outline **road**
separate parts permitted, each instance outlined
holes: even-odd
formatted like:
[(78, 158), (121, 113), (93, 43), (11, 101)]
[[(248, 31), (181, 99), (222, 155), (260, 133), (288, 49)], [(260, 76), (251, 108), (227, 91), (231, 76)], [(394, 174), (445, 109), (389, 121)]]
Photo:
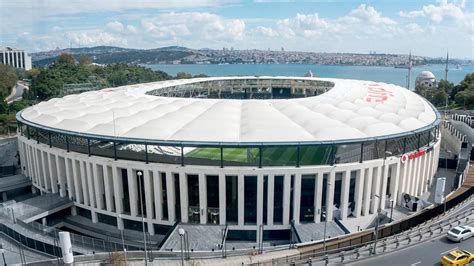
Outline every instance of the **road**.
[(15, 101), (22, 99), (22, 96), (24, 92), (24, 90), (28, 90), (29, 88), (26, 83), (22, 81), (18, 81), (16, 85), (12, 88), (12, 90), (10, 94), (6, 99), (7, 103), (9, 104)]
[[(383, 254), (373, 257), (355, 262), (351, 262), (351, 265), (383, 265), (387, 266), (392, 265), (411, 265), (415, 266), (430, 265), (440, 265), (440, 257), (444, 255), (451, 250), (455, 248), (465, 249), (472, 252), (474, 251), (474, 237), (460, 243), (453, 243), (446, 239), (446, 230), (440, 236), (413, 246), (402, 249), (396, 252), (392, 252), (387, 254)], [(474, 202), (463, 207), (459, 211), (465, 210), (474, 206)], [(474, 226), (474, 220), (469, 223), (470, 226)]]

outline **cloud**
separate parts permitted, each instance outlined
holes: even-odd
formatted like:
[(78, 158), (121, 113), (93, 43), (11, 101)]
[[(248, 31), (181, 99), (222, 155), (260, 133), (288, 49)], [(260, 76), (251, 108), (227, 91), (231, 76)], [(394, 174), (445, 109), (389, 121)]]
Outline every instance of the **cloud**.
[(110, 45), (127, 46), (127, 40), (107, 32), (102, 32), (90, 31), (88, 32), (69, 32), (65, 34), (65, 38), (71, 42), (76, 46), (87, 46), (106, 45)]
[(205, 40), (210, 42), (219, 41), (234, 41), (243, 40), (245, 33), (245, 21), (238, 19), (226, 19), (218, 15), (204, 12), (188, 12), (176, 13), (172, 12), (158, 15), (150, 18), (141, 19), (141, 26), (146, 34), (150, 34), (150, 37), (161, 39), (181, 39), (188, 38)]
[(359, 7), (351, 11), (347, 17), (347, 19), (354, 21), (365, 22), (367, 22), (373, 25), (393, 25), (397, 24), (395, 21), (387, 17), (383, 17), (380, 12), (378, 12), (375, 8), (371, 6), (367, 6), (366, 4), (361, 4)]
[(254, 28), (252, 32), (263, 36), (266, 37), (277, 37), (279, 36), (278, 32), (273, 29), (269, 27), (257, 26), (259, 27)]
[(473, 27), (474, 13), (470, 13), (466, 8), (465, 1), (451, 2), (446, 1), (448, 0), (443, 0), (437, 5), (432, 4), (423, 6), (421, 10), (407, 11), (400, 11), (399, 14), (402, 17), (410, 18), (425, 17), (429, 18), (433, 22), (439, 24), (445, 20), (450, 19), (454, 21), (459, 22), (463, 25)]
[(117, 32), (123, 32), (124, 30), (124, 25), (118, 21), (115, 21), (107, 23), (106, 28), (112, 31)]

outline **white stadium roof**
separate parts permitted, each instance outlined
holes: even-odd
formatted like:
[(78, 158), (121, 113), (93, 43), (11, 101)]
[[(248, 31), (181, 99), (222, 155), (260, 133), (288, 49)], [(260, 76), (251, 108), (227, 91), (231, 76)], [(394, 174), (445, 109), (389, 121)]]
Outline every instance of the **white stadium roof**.
[(264, 142), (311, 142), (369, 138), (410, 132), (433, 124), (437, 119), (437, 114), (433, 107), (423, 98), (404, 88), (394, 85), (368, 81), (293, 77), (258, 77), (262, 79), (314, 80), (329, 81), (335, 83), (334, 87), (322, 95), (303, 98), (281, 99), (248, 99), (242, 100), (228, 99), (176, 98), (148, 95), (145, 92), (171, 86), (196, 82), (219, 80), (257, 79), (257, 77), (217, 77), (182, 80), (173, 80), (112, 88), (55, 98), (25, 109), (20, 115), (23, 119), (49, 128), (96, 135), (125, 138), (187, 142), (218, 142), (241, 143)]

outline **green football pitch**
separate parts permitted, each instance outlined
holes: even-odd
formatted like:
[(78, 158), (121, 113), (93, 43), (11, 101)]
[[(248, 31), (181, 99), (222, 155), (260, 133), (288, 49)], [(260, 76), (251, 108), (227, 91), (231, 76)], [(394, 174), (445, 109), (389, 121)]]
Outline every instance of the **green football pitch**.
[[(262, 149), (262, 165), (269, 165), (282, 166), (287, 165), (296, 165), (297, 155), (297, 147), (270, 147)], [(223, 148), (223, 155), (224, 161), (230, 161), (257, 165), (259, 160), (259, 152), (258, 148)], [(300, 165), (316, 165), (327, 164), (330, 152), (330, 147), (300, 147)], [(220, 152), (220, 148), (197, 148), (185, 154), (185, 157), (200, 158), (214, 160), (220, 160), (221, 156)]]

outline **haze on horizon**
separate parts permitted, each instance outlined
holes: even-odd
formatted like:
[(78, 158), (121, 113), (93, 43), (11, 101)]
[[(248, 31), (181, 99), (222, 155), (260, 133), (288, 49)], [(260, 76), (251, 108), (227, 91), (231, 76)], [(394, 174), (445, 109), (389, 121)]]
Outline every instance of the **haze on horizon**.
[(10, 46), (25, 49), (30, 52), (53, 50), (57, 48), (82, 47), (105, 45), (145, 49), (177, 45), (196, 49), (203, 48), (265, 49), (279, 50), (283, 47), (287, 51), (366, 53), (374, 50), (378, 53), (407, 54), (410, 49), (413, 54), (432, 57), (443, 57), (448, 51), (451, 58), (474, 59), (474, 5), (472, 1), (463, 0), (447, 1), (412, 1), (408, 0), (366, 1), (354, 1), (331, 0), (293, 2), (289, 1), (247, 1), (229, 0), (221, 1), (211, 0), (177, 1), (123, 0), (119, 1), (105, 0), (92, 4), (87, 0), (66, 1), (62, 0), (20, 0), (14, 1), (0, 0), (0, 46)]

